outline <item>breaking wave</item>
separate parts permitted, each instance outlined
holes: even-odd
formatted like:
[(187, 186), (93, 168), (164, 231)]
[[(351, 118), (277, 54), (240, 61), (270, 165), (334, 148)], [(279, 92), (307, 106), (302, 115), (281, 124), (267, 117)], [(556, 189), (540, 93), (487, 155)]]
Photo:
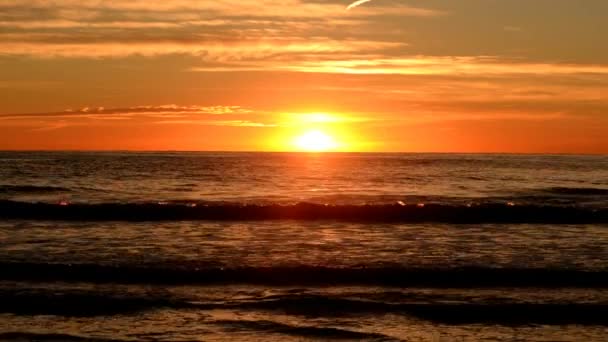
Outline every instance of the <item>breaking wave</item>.
[(407, 204), (403, 203), (367, 205), (328, 205), (308, 203), (300, 203), (289, 205), (270, 204), (266, 205), (218, 203), (173, 203), (169, 202), (147, 203), (114, 203), (86, 204), (63, 202), (54, 204), (46, 203), (33, 203), (4, 200), (0, 200), (0, 218), (5, 219), (75, 220), (82, 221), (150, 221), (173, 220), (220, 220), (229, 221), (252, 220), (335, 220), (353, 222), (397, 222), (410, 223), (431, 222), (454, 223), (561, 223), (565, 224), (588, 223), (608, 223), (608, 208), (567, 205), (520, 205), (511, 202), (461, 205), (451, 204)]
[(365, 267), (281, 266), (228, 268), (199, 265), (183, 266), (177, 265), (157, 266), (131, 265), (33, 263), (21, 262), (1, 262), (0, 267), (0, 280), (84, 282), (138, 284), (253, 284), (279, 286), (368, 285), (414, 287), (418, 286), (442, 288), (501, 287), (542, 287), (546, 288), (575, 287), (601, 288), (608, 287), (608, 271), (587, 271), (571, 269), (507, 268), (482, 268), (478, 267), (460, 268), (406, 268), (401, 266)]
[[(557, 302), (535, 302), (502, 301), (472, 302), (468, 301), (446, 302), (439, 298), (422, 300), (415, 295), (404, 297), (402, 302), (393, 302), (380, 300), (360, 294), (358, 298), (335, 294), (309, 294), (287, 293), (275, 296), (240, 299), (202, 301), (190, 296), (160, 291), (128, 291), (100, 289), (81, 290), (67, 289), (27, 289), (13, 290), (0, 290), (0, 298), (4, 304), (0, 308), (0, 313), (8, 313), (20, 316), (50, 315), (68, 317), (91, 317), (136, 314), (142, 312), (161, 309), (206, 311), (219, 310), (262, 312), (276, 312), (296, 316), (333, 317), (389, 314), (407, 316), (434, 322), (452, 324), (473, 324), (477, 323), (519, 325), (537, 324), (558, 325), (571, 324), (608, 326), (607, 304), (600, 302), (579, 303)], [(296, 325), (264, 320), (246, 320), (220, 319), (211, 322), (232, 330), (256, 330), (297, 336), (354, 339), (388, 337), (381, 334), (330, 327)], [(27, 333), (0, 333), (1, 339), (70, 340), (86, 340), (76, 335), (34, 335)]]
[(45, 193), (66, 192), (71, 190), (63, 187), (47, 186), (25, 185), (0, 185), (0, 194), (5, 193), (23, 193), (38, 194)]

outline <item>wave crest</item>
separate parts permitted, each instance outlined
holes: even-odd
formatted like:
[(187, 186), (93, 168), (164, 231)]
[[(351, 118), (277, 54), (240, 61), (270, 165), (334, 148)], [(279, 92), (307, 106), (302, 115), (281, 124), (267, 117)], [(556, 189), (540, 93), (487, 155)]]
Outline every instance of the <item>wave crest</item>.
[(580, 223), (608, 223), (608, 208), (592, 208), (577, 206), (539, 205), (519, 205), (509, 202), (502, 204), (498, 203), (457, 205), (431, 204), (407, 205), (403, 203), (374, 205), (327, 205), (307, 203), (300, 203), (292, 205), (248, 205), (215, 203), (173, 203), (169, 202), (143, 203), (72, 204), (65, 201), (56, 204), (20, 202), (0, 199), (0, 218), (7, 219), (74, 220), (81, 221), (146, 221), (179, 220), (333, 220), (352, 222), (392, 222), (415, 223), (425, 222), (458, 223)]
[(372, 285), (413, 287), (418, 286), (441, 288), (502, 287), (544, 287), (548, 288), (571, 287), (608, 288), (608, 270), (586, 271), (569, 269), (507, 268), (480, 268), (476, 267), (436, 269), (428, 268), (405, 268), (401, 266), (369, 267), (351, 267), (345, 268), (316, 266), (254, 267), (229, 268), (198, 265), (183, 267), (176, 265), (164, 267), (160, 266), (85, 264), (61, 264), (10, 262), (0, 263), (0, 280), (85, 282), (102, 283), (147, 284), (254, 284), (278, 286), (329, 285)]
[(63, 187), (49, 186), (24, 185), (0, 185), (0, 194), (5, 193), (20, 193), (37, 194), (46, 193), (67, 192), (71, 190)]

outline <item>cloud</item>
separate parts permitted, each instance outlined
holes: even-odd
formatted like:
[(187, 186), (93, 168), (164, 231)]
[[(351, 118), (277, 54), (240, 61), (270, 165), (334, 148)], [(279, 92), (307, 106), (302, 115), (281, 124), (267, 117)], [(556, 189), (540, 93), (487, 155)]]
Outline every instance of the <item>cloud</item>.
[(24, 113), (0, 114), (0, 120), (16, 120), (28, 118), (38, 118), (42, 119), (49, 118), (80, 118), (106, 120), (118, 117), (126, 118), (138, 116), (159, 117), (179, 117), (189, 115), (240, 115), (253, 113), (253, 110), (240, 107), (241, 106), (182, 106), (171, 104), (170, 105), (150, 106), (140, 106), (121, 108), (87, 107), (76, 109), (68, 109), (58, 112)]
[(362, 52), (395, 47), (404, 45), (397, 43), (348, 40), (333, 40), (326, 38), (312, 38), (307, 40), (298, 38), (287, 39), (273, 38), (247, 39), (232, 42), (213, 39), (209, 40), (204, 39), (191, 41), (181, 38), (173, 40), (153, 39), (146, 41), (128, 40), (123, 37), (120, 41), (113, 41), (108, 37), (104, 37), (104, 41), (94, 42), (95, 38), (86, 39), (74, 37), (72, 41), (63, 41), (64, 37), (47, 35), (23, 37), (8, 37), (4, 35), (4, 43), (0, 43), (0, 55), (29, 55), (42, 58), (63, 57), (87, 57), (91, 58), (108, 57), (123, 57), (135, 55), (144, 56), (155, 56), (173, 54), (186, 54), (200, 57), (204, 60), (214, 62), (223, 61), (235, 64), (262, 59), (274, 60), (270, 57), (282, 56), (285, 60), (286, 55), (294, 59), (303, 54), (328, 54), (349, 52), (357, 55)]
[(347, 5), (347, 10), (350, 10), (363, 4), (369, 2), (373, 0), (359, 0), (352, 3), (348, 6)]
[(335, 124), (356, 123), (374, 121), (373, 119), (342, 114), (276, 112), (272, 111), (256, 110), (239, 106), (226, 106), (222, 105), (212, 106), (184, 106), (172, 104), (168, 105), (152, 106), (146, 105), (120, 108), (86, 107), (53, 112), (17, 113), (0, 114), (0, 122), (6, 125), (31, 127), (36, 131), (54, 130), (74, 126), (133, 124), (153, 124), (219, 126), (234, 127), (291, 127), (314, 123)]
[(96, 58), (133, 56), (190, 55), (199, 57), (232, 59), (241, 61), (281, 54), (286, 58), (293, 54), (326, 52), (330, 53), (347, 51), (355, 55), (378, 51), (388, 44), (405, 46), (401, 36), (396, 39), (388, 39), (374, 24), (380, 20), (397, 16), (436, 17), (444, 14), (434, 9), (402, 5), (376, 6), (351, 12), (344, 11), (343, 5), (333, 2), (313, 2), (298, 0), (234, 0), (212, 1), (168, 0), (18, 0), (0, 0), (0, 55), (54, 58)]
[[(342, 5), (337, 3), (295, 0), (233, 0), (211, 1), (170, 0), (18, 0), (1, 0), (0, 9), (4, 11), (1, 17), (8, 17), (17, 14), (21, 17), (31, 16), (40, 18), (41, 14), (46, 15), (53, 14), (72, 19), (79, 18), (89, 19), (103, 17), (109, 12), (117, 11), (131, 15), (147, 15), (161, 13), (172, 15), (179, 14), (182, 20), (200, 16), (195, 12), (206, 12), (215, 17), (268, 17), (299, 18), (324, 16), (337, 17), (345, 16)], [(356, 15), (382, 14), (397, 11), (401, 14), (419, 15), (422, 9), (427, 14), (434, 11), (428, 9), (399, 5), (388, 7), (377, 7), (373, 9), (367, 9)]]
[(121, 108), (87, 107), (54, 112), (0, 114), (0, 121), (6, 125), (24, 127), (30, 127), (32, 131), (47, 131), (61, 129), (74, 126), (111, 125), (134, 123), (141, 124), (192, 124), (214, 126), (266, 127), (274, 124), (255, 120), (265, 118), (265, 112), (256, 111), (238, 106), (225, 106), (221, 105), (213, 106), (183, 106), (171, 104), (170, 105), (150, 106), (146, 105)]
[(488, 56), (412, 56), (408, 58), (386, 58), (382, 57), (363, 59), (339, 60), (326, 60), (315, 62), (302, 62), (280, 67), (280, 69), (303, 72), (384, 75), (475, 75), (479, 76), (490, 75), (522, 75), (593, 74), (604, 75), (608, 74), (608, 64), (544, 63), (534, 63)]
[(160, 121), (155, 121), (154, 124), (166, 124), (189, 125), (219, 126), (238, 127), (276, 127), (279, 125), (272, 123), (265, 123), (246, 120), (162, 120)]
[(573, 116), (558, 112), (544, 113), (497, 113), (490, 115), (486, 113), (459, 113), (447, 112), (443, 113), (433, 112), (421, 112), (416, 115), (406, 116), (393, 121), (408, 124), (439, 123), (448, 123), (456, 121), (496, 122), (499, 121), (515, 121), (540, 122), (565, 119), (572, 120)]

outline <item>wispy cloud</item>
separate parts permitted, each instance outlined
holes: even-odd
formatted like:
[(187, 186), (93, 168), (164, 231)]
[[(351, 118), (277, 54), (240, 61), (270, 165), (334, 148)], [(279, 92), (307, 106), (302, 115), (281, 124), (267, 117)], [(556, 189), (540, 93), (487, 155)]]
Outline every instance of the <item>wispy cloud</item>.
[(233, 70), (244, 71), (286, 71), (312, 73), (361, 75), (399, 75), (414, 76), (418, 75), (439, 76), (455, 76), (480, 77), (518, 75), (538, 76), (565, 75), (608, 75), (608, 64), (569, 63), (549, 62), (535, 62), (492, 56), (405, 56), (398, 58), (387, 58), (386, 56), (370, 54), (364, 58), (349, 59), (347, 54), (334, 54), (325, 56), (318, 56), (323, 58), (312, 59), (305, 55), (299, 56), (287, 61), (270, 58), (262, 60), (250, 61), (246, 63), (235, 62), (225, 66), (219, 66), (209, 65), (193, 67), (189, 71), (200, 72), (225, 71)]
[(0, 121), (6, 125), (24, 127), (30, 127), (32, 131), (48, 131), (77, 126), (95, 126), (120, 125), (129, 123), (148, 124), (193, 124), (210, 126), (253, 127), (260, 127), (273, 126), (272, 122), (259, 120), (266, 117), (264, 112), (256, 111), (238, 106), (194, 106), (183, 106), (171, 104), (167, 105), (153, 106), (147, 105), (119, 108), (89, 107), (53, 112), (15, 113), (0, 114)]
[(138, 106), (122, 108), (86, 107), (75, 109), (67, 109), (63, 111), (55, 112), (25, 113), (14, 113), (0, 114), (0, 120), (11, 120), (29, 118), (73, 118), (106, 119), (114, 117), (127, 117), (140, 116), (163, 117), (172, 117), (190, 115), (207, 115), (248, 114), (253, 113), (253, 110), (240, 107), (241, 106), (182, 106), (171, 104), (170, 105), (150, 106)]
[(535, 63), (488, 56), (412, 56), (408, 58), (376, 58), (345, 60), (327, 60), (315, 62), (303, 62), (281, 67), (283, 69), (303, 72), (384, 75), (474, 75), (478, 76), (519, 74), (538, 75), (573, 74), (599, 74), (604, 75), (608, 74), (608, 64), (545, 63)]
[(186, 125), (193, 125), (216, 126), (239, 127), (277, 127), (278, 125), (274, 123), (268, 123), (258, 122), (247, 120), (161, 120), (159, 121), (155, 121), (154, 124), (163, 124)]
[(63, 41), (63, 37), (44, 35), (30, 38), (8, 37), (4, 35), (4, 43), (0, 43), (0, 55), (29, 55), (42, 58), (61, 57), (87, 57), (91, 58), (108, 57), (123, 57), (135, 55), (144, 56), (155, 56), (171, 54), (186, 54), (200, 57), (204, 60), (216, 62), (221, 61), (228, 62), (232, 65), (249, 61), (264, 59), (271, 61), (277, 56), (281, 56), (285, 60), (287, 56), (296, 59), (303, 54), (330, 54), (347, 52), (356, 55), (367, 52), (404, 45), (399, 43), (347, 40), (334, 40), (326, 38), (312, 38), (308, 40), (297, 38), (288, 39), (274, 38), (247, 39), (235, 41), (207, 40), (198, 40), (190, 41), (180, 38), (173, 41), (167, 41), (160, 38), (146, 41), (137, 40), (129, 41), (123, 37), (118, 41), (113, 41), (108, 37), (103, 37), (103, 41), (88, 41), (83, 37), (78, 38), (74, 37), (71, 41)]
[(387, 43), (406, 45), (401, 38), (392, 40), (381, 34), (369, 31), (380, 17), (402, 16), (431, 17), (441, 16), (442, 12), (429, 8), (402, 5), (376, 6), (355, 11), (344, 11), (343, 5), (335, 2), (312, 2), (300, 0), (236, 0), (214, 1), (164, 0), (115, 0), (109, 1), (87, 0), (0, 0), (0, 55), (12, 55), (51, 58), (90, 58), (173, 55), (192, 55), (209, 59), (218, 58), (242, 61), (280, 55), (284, 58), (303, 53), (335, 52), (348, 52), (359, 55), (382, 49)]
[(0, 120), (8, 124), (41, 126), (34, 130), (52, 130), (77, 125), (105, 124), (109, 123), (114, 124), (125, 121), (135, 121), (139, 123), (158, 124), (220, 126), (239, 127), (291, 127), (309, 123), (340, 124), (373, 121), (369, 118), (321, 113), (300, 113), (274, 112), (244, 108), (240, 106), (199, 106), (195, 105), (185, 106), (173, 104), (169, 105), (151, 106), (146, 105), (120, 108), (89, 107), (53, 112), (17, 113), (0, 114)]

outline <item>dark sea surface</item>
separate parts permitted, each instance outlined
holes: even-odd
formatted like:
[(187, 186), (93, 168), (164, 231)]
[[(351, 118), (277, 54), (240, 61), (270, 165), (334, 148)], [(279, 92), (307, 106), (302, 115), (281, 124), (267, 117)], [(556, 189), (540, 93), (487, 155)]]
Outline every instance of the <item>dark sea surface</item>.
[(607, 341), (608, 333), (608, 156), (536, 155), (387, 154), (32, 152), (0, 152), (0, 340), (191, 341), (305, 341), (309, 340), (376, 341)]

